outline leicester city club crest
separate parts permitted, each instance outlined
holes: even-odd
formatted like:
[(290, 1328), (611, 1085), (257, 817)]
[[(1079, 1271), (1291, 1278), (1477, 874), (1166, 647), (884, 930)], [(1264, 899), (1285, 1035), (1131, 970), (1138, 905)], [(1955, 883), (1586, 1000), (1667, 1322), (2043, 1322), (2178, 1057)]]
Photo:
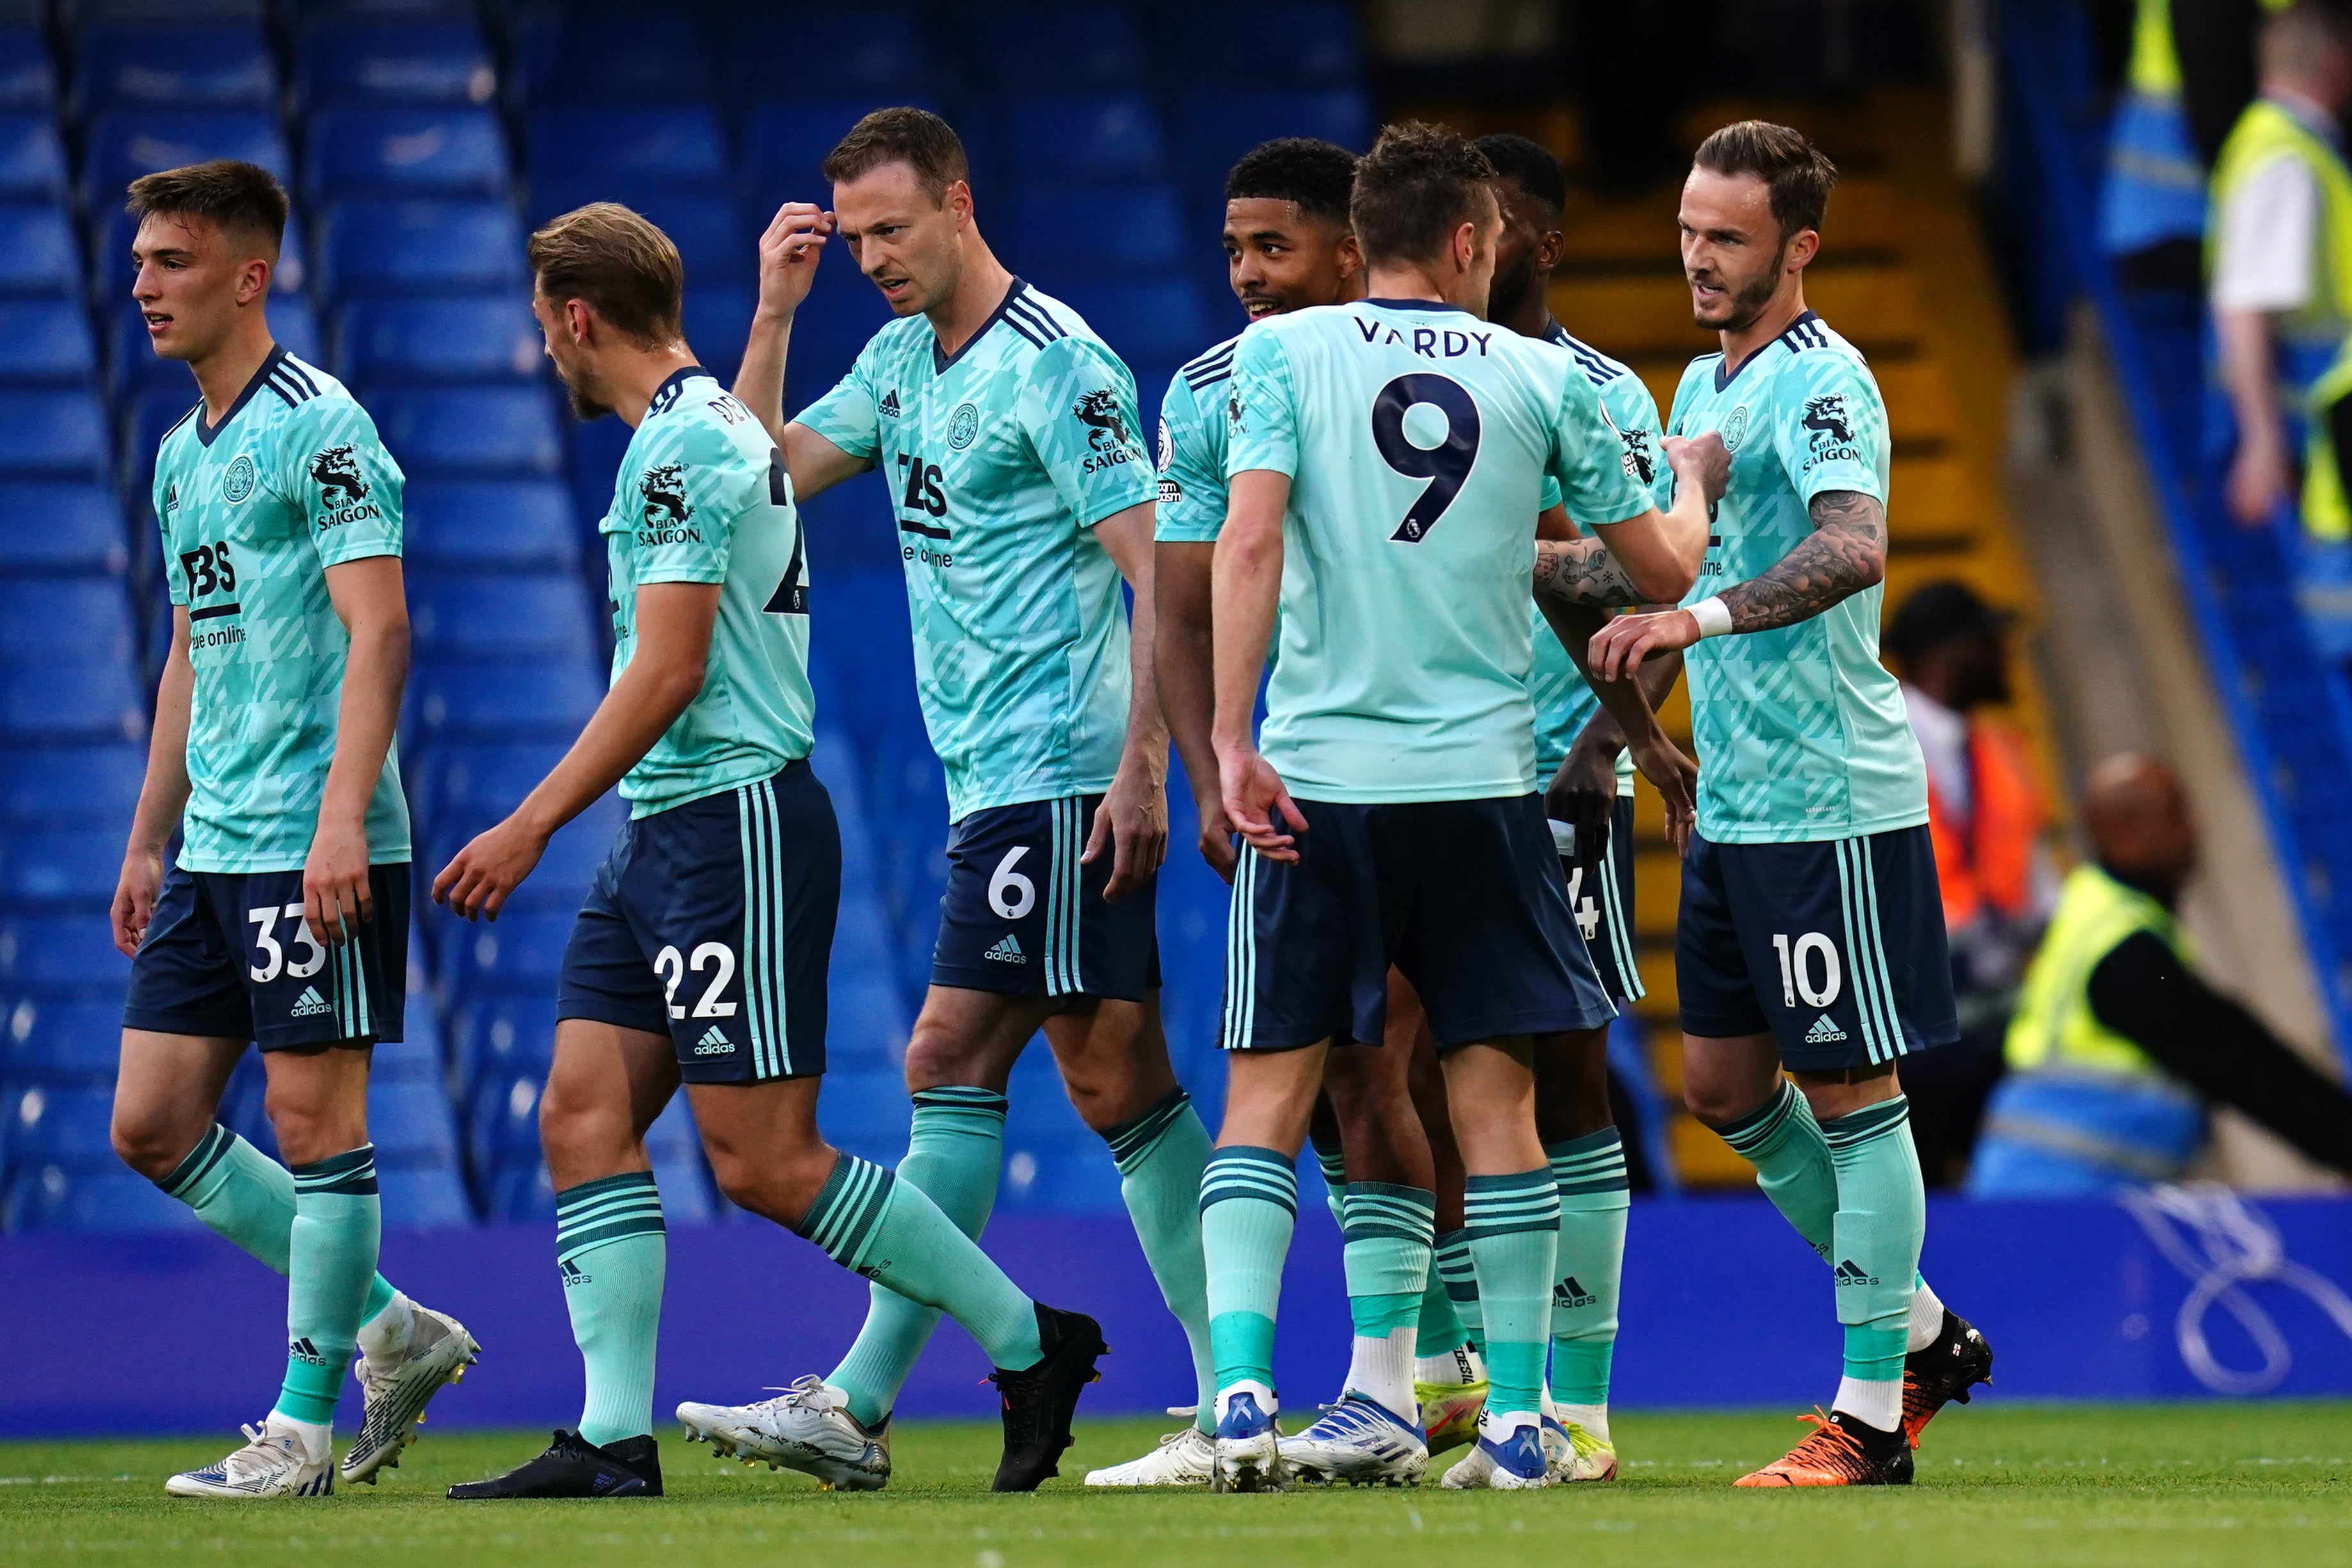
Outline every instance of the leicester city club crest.
[(1720, 433), (1727, 453), (1737, 453), (1748, 431), (1749, 416), (1747, 405), (1742, 404), (1735, 408)]
[(249, 455), (241, 453), (230, 464), (226, 473), (223, 490), (223, 499), (232, 505), (241, 503), (253, 492), (256, 485), (256, 468)]
[(951, 449), (961, 451), (969, 448), (976, 438), (979, 426), (979, 418), (976, 407), (972, 402), (967, 402), (958, 406), (951, 417), (949, 429), (949, 444)]

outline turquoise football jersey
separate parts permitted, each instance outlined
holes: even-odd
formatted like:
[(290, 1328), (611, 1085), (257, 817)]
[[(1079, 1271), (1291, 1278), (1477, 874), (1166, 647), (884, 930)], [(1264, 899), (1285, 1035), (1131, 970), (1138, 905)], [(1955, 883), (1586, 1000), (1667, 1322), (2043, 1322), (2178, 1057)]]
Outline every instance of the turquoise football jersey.
[[(1566, 350), (1595, 389), (1623, 445), (1622, 460), (1626, 475), (1645, 489), (1661, 510), (1672, 505), (1674, 480), (1662, 451), (1660, 421), (1654, 400), (1643, 382), (1630, 368), (1571, 337), (1556, 321), (1549, 322), (1545, 340)], [(1530, 695), (1536, 713), (1536, 765), (1539, 779), (1548, 781), (1598, 707), (1598, 700), (1538, 610), (1533, 613), (1534, 659), (1530, 679)], [(1634, 768), (1628, 753), (1621, 750), (1616, 763), (1619, 794), (1632, 795)], [(1559, 502), (1557, 486), (1546, 490), (1545, 507)]]
[(601, 526), (607, 550), (614, 636), (612, 674), (616, 682), (634, 656), (637, 589), (651, 583), (720, 584), (721, 591), (702, 687), (694, 700), (624, 779), (619, 789), (638, 818), (772, 775), (811, 752), (814, 699), (808, 674), (808, 570), (803, 534), (784, 466), (763, 426), (706, 371), (695, 366), (674, 373), (656, 392), (619, 465), (613, 503)]
[(1130, 693), (1129, 628), (1118, 570), (1092, 529), (1110, 516), (1152, 499), (1153, 481), (1129, 371), (1068, 307), (1016, 280), (992, 319), (951, 358), (925, 317), (897, 319), (876, 334), (840, 383), (797, 417), (799, 423), (884, 473), (891, 489), (909, 601), (919, 691), (931, 742), (943, 765), (952, 820), (992, 807), (1101, 792), (1112, 782), (1124, 746)]
[(1302, 310), (1253, 323), (1239, 340), (1228, 395), (1228, 476), (1257, 469), (1290, 476), (1278, 636), (1260, 748), (1296, 795), (1318, 801), (1370, 802), (1509, 798), (1534, 789), (1530, 602), (1535, 525), (1547, 475), (1558, 480), (1570, 516), (1585, 525), (1619, 523), (1647, 512), (1650, 497), (1624, 473), (1622, 446), (1591, 382), (1563, 349), (1491, 326), (1452, 307), (1423, 302), (1371, 300)]
[(1164, 399), (1158, 438), (1158, 487), (1155, 536), (1158, 541), (1214, 543), (1224, 519), (1227, 497), (1225, 465), (1228, 432), (1225, 404), (1234, 355), (1240, 340), (1238, 334), (1186, 363), (1172, 380)]
[[(1727, 843), (1820, 841), (1911, 827), (1927, 821), (1926, 773), (1896, 681), (1877, 658), (1883, 588), (1875, 585), (1809, 619), (1776, 630), (1705, 639), (1685, 654), (1694, 731), (1700, 766), (1697, 831), (1710, 841)], [(1891, 445), (1883, 399), (1861, 353), (1810, 311), (1727, 377), (1721, 354), (1705, 355), (1687, 367), (1676, 392), (1669, 431), (1681, 437), (1718, 430), (1732, 455), (1728, 489), (1717, 507), (1707, 556), (1688, 603), (1762, 574), (1813, 532), (1808, 503), (1822, 491), (1852, 491), (1886, 501)]]
[[(206, 430), (201, 401), (159, 444), (152, 494), (172, 601), (188, 612), (193, 683), (187, 758), (191, 786), (178, 863), (191, 871), (237, 873), (302, 869), (307, 858), (335, 744), (349, 638), (331, 604), (324, 570), (351, 560), (402, 553), (404, 475), (383, 447), (371, 417), (332, 376), (275, 348), (216, 428)], [(373, 864), (408, 862), (412, 844), (394, 747), (380, 773), (364, 823)]]

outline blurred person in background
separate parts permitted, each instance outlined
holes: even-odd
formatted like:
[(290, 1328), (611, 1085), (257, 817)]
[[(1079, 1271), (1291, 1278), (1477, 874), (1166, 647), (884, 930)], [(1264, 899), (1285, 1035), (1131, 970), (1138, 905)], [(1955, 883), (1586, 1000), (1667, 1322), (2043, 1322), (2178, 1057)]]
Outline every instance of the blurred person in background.
[(2209, 1105), (2230, 1104), (2317, 1162), (2352, 1173), (2352, 1095), (2308, 1065), (2244, 1007), (2214, 990), (2197, 972), (2194, 951), (2175, 918), (2179, 899), (2198, 859), (2198, 832), (2178, 779), (2160, 762), (2126, 753), (2102, 763), (2090, 777), (2082, 810), (2096, 860), (2069, 875), (2042, 948), (2033, 959), (2007, 1041), (2008, 1075), (1994, 1091), (1967, 1186), (1975, 1197), (2095, 1196), (2120, 1186), (2179, 1179), (2205, 1145)]
[(1993, 610), (1963, 582), (1946, 580), (1923, 585), (1904, 601), (1889, 622), (1885, 643), (1903, 680), (1907, 717), (1927, 765), (1930, 829), (1952, 965), (1961, 1038), (1949, 1046), (1925, 1052), (1904, 1065), (1915, 1140), (1928, 1185), (1956, 1185), (1963, 1176), (1987, 1097), (2002, 1071), (2003, 1040), (2023, 969), (2058, 899), (2058, 878), (2045, 842), (2049, 811), (2022, 735), (1983, 711), (2010, 703), (2008, 613)]

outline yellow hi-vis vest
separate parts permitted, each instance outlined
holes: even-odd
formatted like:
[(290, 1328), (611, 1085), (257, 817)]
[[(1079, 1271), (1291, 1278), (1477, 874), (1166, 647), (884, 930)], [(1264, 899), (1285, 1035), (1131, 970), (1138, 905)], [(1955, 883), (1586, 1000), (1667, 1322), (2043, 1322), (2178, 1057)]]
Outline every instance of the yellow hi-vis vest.
[[(2176, 96), (2181, 91), (2181, 78), (2177, 48), (2170, 26), (2171, 0), (2138, 0), (2126, 76), (2131, 91), (2149, 97)], [(2275, 14), (2287, 8), (2292, 0), (2261, 0), (2261, 7), (2265, 14)]]
[(2280, 156), (2296, 157), (2314, 172), (2321, 195), (2312, 299), (2300, 310), (2284, 318), (2277, 324), (2283, 349), (2331, 355), (2352, 329), (2352, 172), (2336, 149), (2297, 120), (2284, 107), (2259, 98), (2243, 113), (2222, 145), (2212, 177), (2207, 242), (2208, 270), (2217, 259), (2220, 217), (2239, 185), (2252, 171)]
[(2011, 1073), (2055, 1071), (2123, 1078), (2170, 1079), (2137, 1043), (2102, 1024), (2092, 1010), (2087, 989), (2092, 972), (2124, 940), (2144, 930), (2157, 936), (2186, 965), (2193, 956), (2174, 916), (2154, 899), (2086, 862), (2068, 875), (2041, 946), (2027, 970), (2018, 1007), (2006, 1035), (2005, 1054)]

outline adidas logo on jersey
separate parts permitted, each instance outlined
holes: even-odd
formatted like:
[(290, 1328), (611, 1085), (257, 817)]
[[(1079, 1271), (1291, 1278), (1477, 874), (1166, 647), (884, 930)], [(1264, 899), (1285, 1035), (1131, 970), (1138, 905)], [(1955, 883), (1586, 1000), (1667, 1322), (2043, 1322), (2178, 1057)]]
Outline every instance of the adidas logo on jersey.
[(310, 1017), (331, 1011), (331, 1006), (315, 987), (307, 987), (289, 1009), (289, 1016), (296, 1018)]
[(1862, 1286), (1875, 1286), (1880, 1282), (1876, 1277), (1869, 1274), (1851, 1260), (1840, 1261), (1833, 1270), (1834, 1282), (1839, 1287)]
[(983, 953), (984, 959), (999, 962), (1025, 965), (1025, 956), (1013, 935), (1009, 933)]
[(1837, 1027), (1825, 1014), (1818, 1018), (1803, 1038), (1808, 1044), (1823, 1044), (1843, 1042), (1849, 1038), (1846, 1032)]
[(878, 413), (883, 417), (898, 418), (901, 414), (901, 407), (897, 390), (894, 388), (887, 391), (878, 405)]
[(714, 1024), (697, 1043), (692, 1052), (698, 1057), (733, 1053), (736, 1048), (727, 1038), (719, 1027)]

